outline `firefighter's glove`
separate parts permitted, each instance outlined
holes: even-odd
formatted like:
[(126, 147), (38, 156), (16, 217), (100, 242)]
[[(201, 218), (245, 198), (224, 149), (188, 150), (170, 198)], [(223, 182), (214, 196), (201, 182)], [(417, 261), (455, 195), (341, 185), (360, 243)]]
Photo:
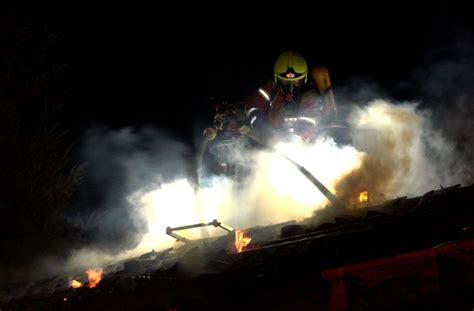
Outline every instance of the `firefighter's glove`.
[(248, 125), (246, 124), (244, 124), (240, 126), (238, 130), (241, 135), (246, 135), (251, 131), (251, 127)]
[(239, 129), (239, 133), (243, 135), (247, 134), (262, 122), (261, 118), (261, 114), (258, 109), (256, 109), (251, 113), (249, 114), (247, 118), (243, 121), (241, 126)]

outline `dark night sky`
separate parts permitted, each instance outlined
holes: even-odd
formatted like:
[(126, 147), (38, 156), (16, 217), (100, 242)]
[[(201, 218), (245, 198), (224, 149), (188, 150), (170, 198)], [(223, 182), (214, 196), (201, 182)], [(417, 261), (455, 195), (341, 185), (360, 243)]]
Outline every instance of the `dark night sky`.
[[(191, 133), (191, 125), (202, 110), (202, 102), (209, 96), (235, 98), (253, 90), (272, 74), (273, 63), (278, 54), (287, 49), (296, 49), (303, 53), (310, 64), (323, 63), (329, 65), (333, 82), (336, 87), (346, 84), (353, 77), (368, 76), (387, 88), (393, 83), (406, 78), (422, 64), (443, 56), (452, 43), (452, 39), (458, 31), (472, 31), (473, 21), (467, 14), (467, 8), (451, 1), (433, 2), (425, 4), (395, 2), (374, 4), (334, 4), (299, 7), (295, 4), (267, 10), (230, 3), (214, 12), (190, 8), (174, 11), (151, 7), (57, 8), (32, 8), (14, 11), (17, 16), (30, 15), (65, 32), (69, 58), (73, 64), (70, 83), (72, 90), (66, 118), (72, 127), (80, 131), (95, 122), (116, 127), (147, 124), (170, 130), (184, 137)], [(165, 21), (164, 16), (171, 17), (171, 21)]]

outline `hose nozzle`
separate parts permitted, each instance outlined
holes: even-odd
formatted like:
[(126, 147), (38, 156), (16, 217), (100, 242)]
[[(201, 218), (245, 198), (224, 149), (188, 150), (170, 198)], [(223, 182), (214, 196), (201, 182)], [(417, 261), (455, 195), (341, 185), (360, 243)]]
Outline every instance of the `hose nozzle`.
[(217, 134), (217, 129), (214, 127), (209, 127), (205, 129), (204, 128), (203, 134), (203, 138), (206, 140), (210, 141), (216, 138)]

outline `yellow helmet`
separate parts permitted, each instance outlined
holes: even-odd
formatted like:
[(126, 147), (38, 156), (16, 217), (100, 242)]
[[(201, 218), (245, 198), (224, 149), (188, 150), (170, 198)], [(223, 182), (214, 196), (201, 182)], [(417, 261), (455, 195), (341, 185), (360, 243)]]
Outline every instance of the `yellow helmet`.
[(279, 80), (286, 81), (299, 81), (304, 79), (304, 83), (307, 81), (308, 67), (306, 61), (303, 56), (299, 53), (295, 51), (286, 51), (281, 54), (277, 59), (274, 66), (274, 70), (275, 82)]

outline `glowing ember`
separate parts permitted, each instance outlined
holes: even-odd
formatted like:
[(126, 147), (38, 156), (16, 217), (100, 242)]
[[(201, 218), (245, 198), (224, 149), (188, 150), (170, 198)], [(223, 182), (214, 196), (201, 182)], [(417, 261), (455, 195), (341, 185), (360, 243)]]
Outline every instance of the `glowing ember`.
[(235, 233), (235, 244), (237, 252), (241, 253), (243, 249), (250, 243), (251, 239), (251, 238), (245, 235), (246, 232), (243, 230), (236, 230)]
[(83, 284), (80, 282), (74, 279), (71, 282), (70, 286), (74, 288), (78, 288), (82, 286)]
[(89, 269), (84, 272), (87, 274), (89, 281), (89, 288), (95, 288), (102, 278), (103, 270), (101, 269)]
[(359, 197), (359, 201), (360, 203), (367, 202), (368, 200), (368, 192), (366, 191), (362, 191), (361, 193), (360, 191)]

